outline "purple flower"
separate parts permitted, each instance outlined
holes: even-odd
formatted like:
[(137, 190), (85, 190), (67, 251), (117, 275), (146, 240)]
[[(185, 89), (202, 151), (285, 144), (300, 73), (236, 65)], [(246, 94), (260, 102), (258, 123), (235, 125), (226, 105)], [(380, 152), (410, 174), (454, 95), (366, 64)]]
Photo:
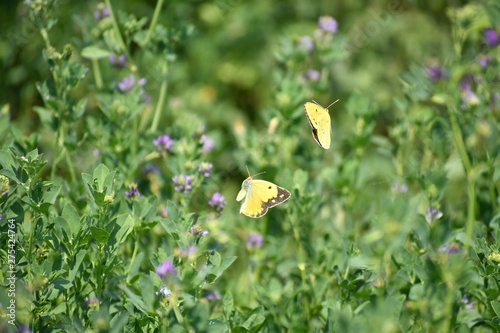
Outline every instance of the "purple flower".
[(168, 217), (168, 210), (166, 205), (165, 205), (161, 208), (160, 213), (162, 217)]
[(465, 306), (466, 309), (473, 309), (475, 307), (476, 303), (475, 301), (471, 301), (468, 295), (466, 294), (464, 294), (461, 301)]
[(179, 176), (174, 176), (172, 179), (174, 183), (175, 187), (175, 191), (179, 192), (183, 192), (185, 193), (192, 189), (191, 182), (191, 177), (186, 175), (177, 175)]
[(153, 145), (154, 145), (157, 147), (158, 151), (162, 152), (166, 151), (170, 151), (173, 145), (174, 141), (167, 135), (162, 135), (152, 141)]
[(117, 85), (118, 89), (123, 93), (126, 93), (130, 91), (134, 88), (135, 82), (135, 78), (133, 74), (131, 74), (131, 75), (127, 77), (120, 81)]
[(105, 4), (101, 3), (100, 4), (99, 3), (94, 11), (94, 17), (96, 21), (99, 21), (105, 17), (109, 17), (110, 15), (109, 9), (108, 8)]
[(19, 328), (18, 329), (17, 333), (31, 333), (33, 332), (29, 329), (30, 328), (26, 326), (21, 324)]
[(101, 155), (101, 151), (97, 148), (96, 147), (93, 151), (93, 154), (95, 157), (99, 157)]
[(169, 288), (165, 287), (163, 287), (154, 293), (157, 295), (162, 295), (163, 297), (168, 299), (171, 296), (172, 292)]
[(203, 230), (201, 226), (198, 224), (195, 225), (190, 227), (190, 230), (193, 235), (198, 236), (206, 236), (210, 233), (209, 232), (208, 230)]
[(126, 56), (124, 55), (117, 56), (115, 53), (111, 53), (108, 58), (110, 63), (112, 66), (120, 69), (125, 67), (127, 60)]
[(298, 48), (303, 51), (310, 51), (314, 49), (314, 46), (312, 37), (308, 36), (302, 36), (304, 37), (300, 37), (298, 43)]
[(98, 298), (95, 297), (90, 300), (89, 298), (85, 298), (84, 301), (88, 307), (94, 308), (103, 303), (101, 302), (103, 301), (99, 301)]
[(203, 173), (206, 178), (207, 178), (210, 176), (210, 172), (213, 166), (211, 163), (206, 162), (202, 162), (199, 167), (198, 170), (198, 172)]
[(319, 29), (324, 30), (322, 31), (328, 32), (333, 34), (337, 32), (338, 24), (336, 20), (332, 17), (328, 16), (320, 16), (318, 22)]
[(483, 30), (483, 34), (486, 40), (487, 45), (490, 47), (494, 47), (500, 44), (500, 35), (495, 29), (491, 28), (487, 28)]
[(408, 189), (408, 185), (405, 183), (400, 183), (402, 184), (396, 183), (394, 183), (391, 187), (392, 192), (396, 194), (398, 193), (402, 194), (406, 193)]
[(476, 60), (480, 66), (484, 68), (487, 67), (488, 63), (493, 59), (492, 56), (488, 55), (489, 56), (484, 56), (478, 55), (480, 56), (477, 56)]
[(225, 197), (221, 194), (218, 192), (214, 192), (210, 200), (208, 202), (209, 205), (216, 208), (219, 211), (223, 209), (226, 204)]
[(167, 277), (168, 275), (175, 276), (177, 275), (177, 271), (172, 261), (168, 260), (165, 260), (157, 266), (156, 271), (156, 272), (162, 279)]
[(180, 249), (179, 251), (179, 255), (182, 257), (186, 258), (191, 256), (195, 254), (197, 250), (197, 248), (195, 245), (191, 245), (185, 249)]
[(429, 65), (425, 67), (426, 74), (429, 79), (433, 82), (434, 82), (438, 81), (442, 79), (446, 79), (448, 76), (448, 74), (446, 70), (439, 66), (433, 66)]
[(426, 220), (429, 224), (430, 223), (442, 217), (443, 215), (443, 213), (437, 208), (432, 207), (428, 206), (426, 210)]
[(208, 153), (214, 149), (215, 144), (214, 140), (207, 136), (208, 135), (203, 134), (201, 137), (200, 142), (203, 146), (202, 147), (202, 152), (204, 153)]
[(160, 172), (160, 168), (154, 163), (150, 163), (152, 164), (148, 164), (143, 167), (142, 168), (142, 173), (147, 174), (154, 173), (158, 173)]
[(301, 75), (306, 80), (314, 82), (320, 81), (319, 80), (321, 76), (321, 75), (319, 71), (313, 69), (309, 69)]
[(205, 293), (205, 298), (208, 300), (218, 300), (222, 299), (222, 297), (219, 291), (217, 290), (207, 290)]
[(137, 198), (140, 198), (140, 194), (136, 187), (137, 186), (130, 186), (130, 191), (126, 191), (124, 192), (125, 196), (130, 198), (131, 197), (137, 196)]
[(258, 247), (262, 247), (263, 243), (263, 236), (256, 232), (250, 232), (247, 237), (246, 240), (246, 245), (248, 249), (253, 249)]
[(450, 244), (443, 245), (439, 247), (437, 251), (440, 253), (444, 253), (453, 254), (462, 252), (462, 248), (457, 244), (453, 243), (448, 243)]
[(138, 81), (138, 85), (142, 87), (143, 86), (147, 83), (147, 82), (146, 78), (140, 78)]

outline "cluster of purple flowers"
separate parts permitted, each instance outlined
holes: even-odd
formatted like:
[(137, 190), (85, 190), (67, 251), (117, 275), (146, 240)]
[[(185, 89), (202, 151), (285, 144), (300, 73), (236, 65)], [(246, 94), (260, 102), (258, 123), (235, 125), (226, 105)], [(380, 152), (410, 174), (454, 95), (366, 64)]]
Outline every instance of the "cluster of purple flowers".
[(443, 216), (443, 213), (437, 208), (429, 206), (426, 210), (426, 220), (429, 224), (430, 223), (434, 221), (437, 220)]
[(177, 271), (172, 261), (170, 260), (165, 260), (158, 265), (156, 269), (156, 273), (163, 279), (165, 279), (169, 276), (175, 276), (177, 275)]
[(102, 301), (99, 301), (99, 299), (95, 297), (91, 298), (93, 299), (85, 298), (84, 301), (86, 304), (88, 306), (92, 308), (96, 308), (97, 306), (102, 304)]
[(219, 211), (223, 209), (226, 204), (225, 197), (221, 194), (218, 192), (214, 192), (210, 200), (208, 202), (209, 205), (216, 208)]
[(198, 170), (198, 172), (204, 174), (204, 177), (208, 178), (210, 176), (210, 172), (213, 166), (211, 163), (206, 162), (202, 162), (199, 167)]
[(171, 150), (174, 142), (168, 135), (161, 135), (152, 141), (153, 145), (156, 146), (157, 150), (160, 152), (167, 152)]
[[(329, 38), (337, 32), (338, 28), (338, 23), (333, 17), (327, 16), (321, 16), (318, 20), (318, 28), (314, 34), (314, 38), (310, 36), (303, 36), (299, 38), (298, 43), (298, 50), (304, 53), (308, 53), (315, 49), (315, 40), (329, 40)], [(320, 72), (314, 69), (309, 69), (302, 74), (302, 78), (306, 81), (312, 82), (316, 82), (320, 80), (321, 76)]]
[(105, 4), (101, 3), (97, 5), (95, 10), (94, 11), (94, 17), (96, 21), (99, 21), (105, 17), (109, 17), (110, 15), (109, 9), (108, 8)]
[(247, 237), (246, 240), (246, 246), (248, 249), (252, 249), (260, 247), (264, 246), (263, 245), (263, 236), (256, 232), (250, 232)]
[(130, 191), (125, 191), (125, 196), (130, 198), (135, 197), (140, 198), (141, 195), (136, 186), (130, 186)]
[(191, 177), (187, 175), (181, 174), (183, 175), (174, 176), (172, 179), (174, 183), (175, 187), (174, 186), (175, 191), (185, 193), (192, 189), (191, 181)]

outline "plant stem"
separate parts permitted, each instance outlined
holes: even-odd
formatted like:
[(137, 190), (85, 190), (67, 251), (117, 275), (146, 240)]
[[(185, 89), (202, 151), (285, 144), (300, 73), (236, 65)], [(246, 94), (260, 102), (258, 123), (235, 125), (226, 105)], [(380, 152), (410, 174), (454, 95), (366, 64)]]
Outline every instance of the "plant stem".
[(98, 59), (92, 59), (92, 64), (94, 75), (96, 86), (98, 90), (101, 90), (103, 86), (103, 81), (101, 73), (100, 68), (98, 61)]
[(475, 185), (474, 175), (472, 173), (471, 162), (467, 153), (459, 126), (455, 107), (448, 106), (448, 111), (450, 119), (452, 131), (456, 146), (460, 156), (467, 177), (468, 187), (468, 209), (466, 227), (466, 242), (465, 247), (468, 248), (471, 244), (473, 236), (474, 230), (476, 202)]
[(146, 46), (149, 42), (155, 27), (157, 23), (158, 19), (164, 0), (158, 0), (156, 6), (152, 20), (151, 24), (143, 46)]
[[(159, 122), (161, 113), (164, 107), (165, 101), (166, 101), (167, 89), (168, 86), (167, 81), (168, 76), (164, 75), (160, 90), (160, 94), (158, 102), (155, 111), (153, 121), (151, 125), (151, 129), (150, 130), (154, 133), (157, 129)], [(168, 67), (165, 63), (165, 73), (168, 73)]]
[(106, 5), (108, 8), (112, 21), (113, 29), (120, 47), (122, 50), (126, 55), (129, 60), (130, 58), (126, 46), (121, 35), (117, 20), (113, 10), (111, 4), (110, 0), (104, 0)]

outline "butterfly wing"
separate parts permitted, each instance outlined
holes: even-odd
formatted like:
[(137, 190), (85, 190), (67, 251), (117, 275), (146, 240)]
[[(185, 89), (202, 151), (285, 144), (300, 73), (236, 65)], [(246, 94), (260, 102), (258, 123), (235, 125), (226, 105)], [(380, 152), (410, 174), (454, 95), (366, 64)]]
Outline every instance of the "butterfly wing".
[(291, 195), (289, 191), (270, 182), (259, 180), (250, 180), (250, 185), (247, 190), (245, 200), (241, 206), (240, 213), (241, 214), (254, 218), (260, 217), (266, 214), (269, 208), (273, 207), (287, 200)]
[(305, 112), (308, 120), (313, 130), (312, 132), (313, 136), (316, 141), (321, 147), (325, 149), (329, 149), (331, 141), (331, 119), (329, 114), (328, 109), (322, 107), (312, 102), (308, 102), (304, 104)]

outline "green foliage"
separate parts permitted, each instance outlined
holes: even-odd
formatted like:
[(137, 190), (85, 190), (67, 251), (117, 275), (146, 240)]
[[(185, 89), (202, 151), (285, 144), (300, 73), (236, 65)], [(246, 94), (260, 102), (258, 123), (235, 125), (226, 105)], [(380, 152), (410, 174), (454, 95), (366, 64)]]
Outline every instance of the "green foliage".
[[(18, 61), (0, 81), (6, 104), (0, 109), (0, 235), (2, 260), (0, 298), (1, 331), (14, 332), (27, 328), (34, 332), (445, 332), (492, 332), (500, 330), (499, 125), (500, 7), (493, 1), (464, 3), (460, 8), (440, 2), (430, 5), (401, 2), (375, 3), (366, 9), (354, 4), (252, 1), (214, 1), (201, 4), (158, 1), (155, 9), (136, 1), (75, 4), (50, 0), (17, 4), (26, 14), (22, 29), (7, 19), (9, 48), (0, 55), (3, 61)], [(290, 190), (292, 197), (256, 221), (240, 214), (235, 198), (248, 166), (250, 172)], [(340, 97), (340, 102), (331, 106), (332, 147), (325, 151), (313, 141), (301, 104), (313, 99), (326, 106)], [(15, 301), (14, 315), (7, 306)]]

